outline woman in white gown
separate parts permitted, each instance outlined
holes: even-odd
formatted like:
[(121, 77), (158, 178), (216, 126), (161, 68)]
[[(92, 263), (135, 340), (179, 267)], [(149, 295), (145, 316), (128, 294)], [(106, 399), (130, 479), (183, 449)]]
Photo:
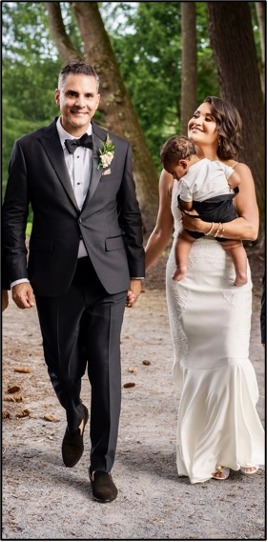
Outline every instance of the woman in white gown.
[[(160, 201), (157, 221), (146, 248), (146, 269), (156, 261), (168, 243), (174, 230), (174, 241), (168, 261), (166, 275), (167, 299), (174, 352), (174, 379), (181, 391), (178, 416), (177, 443), (177, 462), (178, 476), (187, 475), (192, 483), (203, 482), (213, 477), (222, 481), (229, 476), (230, 470), (241, 470), (246, 474), (254, 474), (264, 461), (264, 434), (256, 409), (258, 397), (258, 388), (254, 369), (248, 357), (251, 320), (252, 286), (249, 265), (247, 285), (234, 287), (235, 273), (233, 262), (221, 245), (212, 236), (205, 236), (192, 244), (186, 276), (179, 282), (171, 280), (176, 268), (174, 247), (178, 232), (182, 227), (207, 234), (212, 225), (197, 218), (181, 215), (176, 201), (180, 190), (179, 182), (163, 169), (160, 179), (159, 188)], [(258, 212), (253, 178), (249, 169), (245, 164), (235, 162), (234, 158), (238, 154), (241, 122), (238, 112), (231, 104), (215, 97), (208, 97), (195, 112), (188, 126), (189, 136), (195, 143), (198, 157), (219, 160), (236, 169), (241, 179), (239, 192), (234, 201), (238, 215), (236, 220), (224, 224), (224, 238), (255, 240), (258, 234)]]

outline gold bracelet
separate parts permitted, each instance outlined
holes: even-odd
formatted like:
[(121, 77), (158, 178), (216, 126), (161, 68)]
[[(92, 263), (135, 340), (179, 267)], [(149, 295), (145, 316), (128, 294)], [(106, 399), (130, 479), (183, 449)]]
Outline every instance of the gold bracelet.
[(217, 237), (220, 231), (221, 225), (222, 225), (219, 221), (218, 226), (218, 227), (215, 234), (214, 233), (214, 237)]
[(207, 235), (206, 236), (211, 234), (213, 230), (214, 226), (214, 222), (212, 222), (212, 224), (208, 232), (203, 235)]
[(219, 237), (223, 237), (224, 229), (223, 225), (222, 224), (222, 229), (220, 234)]

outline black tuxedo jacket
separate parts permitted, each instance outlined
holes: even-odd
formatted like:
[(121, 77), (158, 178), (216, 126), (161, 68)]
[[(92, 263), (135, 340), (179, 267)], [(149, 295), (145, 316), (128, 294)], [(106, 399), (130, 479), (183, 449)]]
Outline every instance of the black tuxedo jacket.
[[(109, 134), (114, 146), (114, 158), (110, 166), (111, 174), (103, 174), (105, 169), (96, 170), (99, 161), (98, 150), (102, 148), (108, 132), (92, 122), (93, 134), (93, 160), (89, 191), (81, 211), (77, 206), (56, 127), (56, 118), (51, 124), (17, 140), (13, 149), (9, 170), (9, 176), (3, 209), (3, 243), (9, 278), (11, 282), (21, 278), (29, 278), (35, 294), (43, 296), (54, 296), (64, 294), (70, 286), (76, 266), (79, 242), (82, 238), (98, 277), (108, 293), (112, 294), (128, 289), (130, 277), (144, 277), (144, 252), (142, 244), (142, 223), (132, 174), (131, 149), (129, 143), (113, 134)], [(25, 244), (25, 232), (29, 206), (30, 202), (33, 210), (33, 225), (31, 237), (28, 265)]]

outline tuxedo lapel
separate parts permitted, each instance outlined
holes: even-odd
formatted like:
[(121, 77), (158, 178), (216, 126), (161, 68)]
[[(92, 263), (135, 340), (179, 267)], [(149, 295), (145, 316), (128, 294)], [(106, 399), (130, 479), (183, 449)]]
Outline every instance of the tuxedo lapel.
[(93, 145), (92, 162), (92, 166), (90, 184), (89, 191), (83, 207), (91, 200), (95, 192), (101, 177), (102, 173), (102, 167), (98, 171), (97, 167), (99, 162), (99, 150), (103, 148), (104, 141), (103, 132), (105, 135), (105, 131), (101, 129), (94, 124), (93, 123), (92, 137)]
[(64, 157), (63, 151), (57, 131), (56, 126), (56, 121), (54, 120), (50, 125), (46, 127), (44, 137), (39, 139), (45, 150), (48, 157), (59, 179), (73, 204), (74, 204), (75, 208), (79, 210), (74, 194), (70, 178)]

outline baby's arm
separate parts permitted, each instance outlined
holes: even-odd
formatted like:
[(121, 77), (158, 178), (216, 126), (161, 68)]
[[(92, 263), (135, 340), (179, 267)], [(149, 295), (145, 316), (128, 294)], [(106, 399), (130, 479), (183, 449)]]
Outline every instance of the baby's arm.
[(181, 178), (180, 183), (180, 196), (178, 196), (178, 201), (180, 210), (191, 211), (193, 208), (193, 194), (191, 185), (190, 188), (186, 182), (185, 182), (184, 178)]
[(187, 202), (182, 200), (181, 198), (180, 201), (180, 202), (183, 209), (187, 211), (191, 211), (193, 208), (193, 202), (191, 202), (187, 201)]

